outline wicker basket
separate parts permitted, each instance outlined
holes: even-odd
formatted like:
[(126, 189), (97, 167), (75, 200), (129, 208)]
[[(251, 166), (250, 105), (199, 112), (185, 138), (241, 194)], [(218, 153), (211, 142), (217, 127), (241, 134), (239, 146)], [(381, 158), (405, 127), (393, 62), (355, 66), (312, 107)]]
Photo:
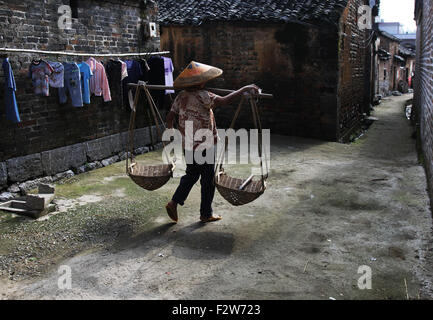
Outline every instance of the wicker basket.
[(215, 180), (216, 187), (223, 198), (233, 205), (238, 206), (246, 204), (252, 202), (263, 194), (266, 188), (265, 184), (261, 181), (252, 181), (243, 189), (239, 191), (239, 187), (243, 184), (245, 180), (231, 177), (224, 173), (220, 173)]
[[(158, 137), (161, 137), (160, 124), (165, 128), (164, 122), (150, 94), (144, 83), (138, 83), (134, 101), (131, 101), (131, 95), (129, 92), (130, 104), (132, 107), (129, 129), (129, 150), (126, 162), (126, 171), (129, 177), (139, 186), (147, 190), (152, 191), (159, 189), (169, 181), (169, 179), (173, 177), (173, 172), (175, 169), (175, 163), (159, 165), (147, 165), (136, 163), (133, 158), (134, 142), (134, 133), (136, 113), (136, 109), (139, 99), (141, 90), (144, 90), (148, 101), (150, 111), (152, 112), (157, 131)], [(164, 148), (163, 153), (168, 157)], [(150, 133), (152, 141), (153, 142), (152, 133)], [(158, 122), (158, 118), (161, 123)], [(149, 123), (149, 128), (151, 124)]]
[(167, 183), (173, 175), (174, 166), (172, 164), (164, 165), (151, 166), (133, 163), (128, 171), (129, 176), (136, 184), (145, 189), (151, 191), (157, 190)]

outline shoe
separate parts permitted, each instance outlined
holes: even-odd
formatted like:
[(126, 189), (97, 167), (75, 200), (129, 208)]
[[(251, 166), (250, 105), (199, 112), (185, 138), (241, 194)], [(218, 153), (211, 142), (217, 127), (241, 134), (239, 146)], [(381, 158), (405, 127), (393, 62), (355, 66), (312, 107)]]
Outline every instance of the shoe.
[(178, 218), (177, 207), (171, 200), (165, 207), (168, 215), (173, 221), (178, 222)]
[(207, 223), (208, 222), (212, 222), (221, 220), (223, 218), (220, 216), (215, 216), (213, 215), (209, 217), (200, 217), (201, 222)]

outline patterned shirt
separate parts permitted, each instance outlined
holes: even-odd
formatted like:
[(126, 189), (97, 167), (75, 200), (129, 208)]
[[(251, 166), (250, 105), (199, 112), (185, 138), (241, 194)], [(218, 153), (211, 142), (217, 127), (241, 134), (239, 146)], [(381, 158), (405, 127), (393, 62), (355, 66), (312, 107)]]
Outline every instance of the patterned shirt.
[[(184, 143), (185, 149), (190, 149), (188, 144), (185, 144), (186, 140), (193, 142), (193, 149), (195, 149), (205, 141), (210, 145), (206, 144), (206, 148), (210, 148), (212, 143), (216, 143), (218, 139), (218, 134), (213, 111), (214, 105), (214, 99), (218, 96), (205, 90), (186, 91), (186, 90), (179, 93), (172, 105), (171, 111), (178, 115), (179, 119), (179, 129), (184, 139)], [(198, 141), (194, 141), (193, 139), (198, 129), (209, 129), (213, 135), (215, 141), (207, 141), (205, 136)], [(186, 121), (190, 121), (192, 124), (192, 130), (186, 130)]]
[(111, 101), (111, 94), (109, 85), (108, 80), (104, 66), (93, 58), (89, 58), (86, 62), (90, 67), (93, 75), (90, 79), (90, 92), (97, 96), (103, 96), (105, 102)]
[(38, 61), (33, 61), (30, 66), (29, 71), (29, 75), (31, 78), (33, 83), (34, 89), (35, 94), (40, 94), (45, 96), (49, 96), (49, 77), (53, 72), (52, 67), (46, 62), (42, 60)]
[(58, 62), (52, 62), (48, 61), (48, 65), (49, 64), (53, 70), (53, 71), (49, 77), (49, 83), (50, 87), (59, 88), (63, 88), (64, 86), (64, 67), (62, 63)]

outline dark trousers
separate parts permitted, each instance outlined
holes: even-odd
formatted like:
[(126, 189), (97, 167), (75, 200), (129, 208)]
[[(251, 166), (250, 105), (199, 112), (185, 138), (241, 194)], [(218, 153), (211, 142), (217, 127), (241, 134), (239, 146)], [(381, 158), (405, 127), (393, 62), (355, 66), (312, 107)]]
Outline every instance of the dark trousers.
[(201, 198), (200, 215), (203, 217), (211, 217), (213, 212), (212, 205), (215, 193), (214, 176), (214, 164), (212, 163), (197, 164), (194, 158), (193, 164), (187, 164), (186, 173), (181, 179), (180, 183), (172, 199), (175, 202), (183, 206), (193, 186), (199, 179), (201, 177), (200, 181), (201, 187)]

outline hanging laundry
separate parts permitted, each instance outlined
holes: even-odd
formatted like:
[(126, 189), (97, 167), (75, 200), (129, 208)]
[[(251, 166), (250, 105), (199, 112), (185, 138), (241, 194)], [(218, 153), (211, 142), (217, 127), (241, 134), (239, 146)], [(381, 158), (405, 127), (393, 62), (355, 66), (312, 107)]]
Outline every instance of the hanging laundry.
[(83, 103), (88, 104), (90, 104), (90, 80), (93, 75), (92, 71), (90, 67), (86, 62), (83, 62), (79, 64), (78, 65), (81, 75), (81, 79)]
[(64, 67), (62, 63), (58, 62), (54, 62), (48, 61), (48, 63), (53, 70), (53, 71), (49, 77), (49, 86), (52, 87), (56, 88), (60, 88), (64, 87)]
[(29, 68), (29, 76), (32, 80), (35, 94), (40, 95), (49, 96), (49, 77), (53, 71), (52, 67), (45, 61), (41, 59), (37, 61), (32, 61)]
[(119, 60), (110, 59), (106, 64), (105, 67), (111, 92), (113, 96), (117, 97), (121, 107), (125, 106), (124, 105), (123, 100), (122, 71), (123, 65), (121, 61)]
[(138, 61), (140, 65), (142, 73), (142, 75), (140, 79), (142, 81), (148, 82), (149, 80), (149, 76), (150, 68), (146, 60), (144, 59), (139, 59)]
[(2, 65), (5, 79), (5, 92), (4, 96), (6, 109), (6, 119), (16, 123), (22, 122), (19, 115), (17, 103), (15, 94), (16, 90), (16, 85), (14, 77), (12, 68), (10, 63), (9, 58), (5, 58)]
[(64, 67), (64, 82), (65, 86), (63, 88), (59, 88), (59, 99), (61, 104), (66, 103), (68, 99), (67, 95), (68, 91), (72, 102), (72, 106), (77, 107), (83, 107), (83, 101), (81, 79), (81, 75), (79, 67), (76, 63), (70, 63), (67, 62), (63, 63)]
[[(165, 85), (165, 76), (164, 59), (159, 56), (153, 56), (147, 61), (150, 68), (149, 75), (149, 84), (154, 85)], [(163, 108), (164, 104), (164, 100), (165, 92), (162, 90), (150, 90), (153, 98), (158, 108)]]
[[(165, 85), (168, 86), (173, 86), (174, 81), (173, 78), (174, 67), (172, 61), (172, 59), (167, 57), (163, 57), (164, 61), (165, 79)], [(176, 92), (173, 90), (167, 90), (166, 89), (165, 94), (169, 94), (174, 93)]]
[[(127, 106), (129, 102), (128, 97), (128, 93), (130, 89), (128, 86), (128, 83), (137, 83), (141, 80), (142, 76), (142, 71), (141, 66), (139, 61), (131, 60), (130, 60), (125, 61), (125, 62), (127, 66), (127, 71), (128, 75), (125, 79), (124, 78), (122, 83), (123, 85), (123, 96), (124, 102)], [(135, 94), (135, 90), (136, 89), (132, 88), (133, 95)]]
[(90, 67), (93, 75), (90, 80), (90, 92), (96, 96), (103, 96), (104, 102), (108, 102), (112, 100), (111, 97), (111, 93), (106, 72), (104, 66), (93, 58), (89, 58), (86, 62)]
[(126, 62), (125, 62), (121, 60), (118, 60), (121, 62), (122, 66), (121, 80), (123, 81), (124, 79), (128, 77), (128, 68)]

